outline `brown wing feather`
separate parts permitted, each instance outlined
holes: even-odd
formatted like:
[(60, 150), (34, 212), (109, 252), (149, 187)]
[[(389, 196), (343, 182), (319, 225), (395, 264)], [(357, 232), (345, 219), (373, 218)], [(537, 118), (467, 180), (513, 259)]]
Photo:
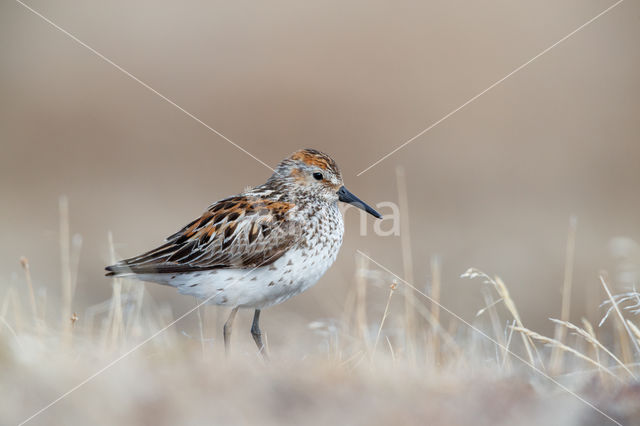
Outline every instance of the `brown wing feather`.
[(167, 242), (154, 250), (107, 267), (108, 275), (162, 273), (174, 273), (223, 268), (252, 268), (271, 264), (279, 258), (295, 243), (301, 229), (299, 222), (290, 219), (288, 214), (294, 204), (245, 196), (238, 196), (222, 200), (214, 204), (199, 218), (193, 221), (176, 233), (167, 238)]

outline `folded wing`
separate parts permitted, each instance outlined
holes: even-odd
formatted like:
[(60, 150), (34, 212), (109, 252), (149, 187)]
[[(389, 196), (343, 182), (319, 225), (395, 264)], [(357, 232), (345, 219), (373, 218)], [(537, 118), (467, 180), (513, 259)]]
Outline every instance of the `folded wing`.
[(118, 275), (171, 273), (179, 273), (224, 268), (252, 268), (269, 265), (277, 260), (290, 248), (300, 242), (301, 227), (299, 222), (291, 218), (291, 211), (293, 204), (279, 201), (267, 200), (249, 196), (238, 196), (219, 201), (211, 206), (202, 216), (167, 238), (167, 242), (154, 250), (107, 267), (107, 276)]

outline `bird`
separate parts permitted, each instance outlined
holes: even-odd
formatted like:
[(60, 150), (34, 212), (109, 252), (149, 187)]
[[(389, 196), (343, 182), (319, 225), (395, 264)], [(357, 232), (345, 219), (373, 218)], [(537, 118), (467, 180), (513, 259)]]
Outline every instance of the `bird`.
[(248, 189), (237, 195), (222, 199), (209, 206), (203, 214), (170, 236), (157, 248), (106, 267), (107, 276), (131, 278), (175, 287), (180, 294), (194, 296), (206, 303), (230, 307), (231, 311), (223, 327), (225, 351), (228, 355), (233, 322), (239, 309), (254, 309), (254, 315), (250, 331), (259, 353), (267, 357), (259, 323), (261, 311), (266, 308), (281, 303), (313, 286), (336, 260), (344, 236), (344, 221), (337, 202), (342, 202), (353, 205), (381, 220), (380, 214), (349, 191), (344, 185), (340, 169), (329, 155), (314, 149), (301, 149), (281, 161), (264, 184)]

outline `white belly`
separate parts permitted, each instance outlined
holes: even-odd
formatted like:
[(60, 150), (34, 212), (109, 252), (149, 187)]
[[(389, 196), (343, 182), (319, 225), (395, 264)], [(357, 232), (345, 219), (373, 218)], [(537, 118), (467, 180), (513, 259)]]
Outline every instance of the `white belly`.
[[(331, 220), (327, 220), (327, 215), (312, 218), (304, 239), (305, 243), (288, 251), (273, 264), (253, 269), (220, 269), (191, 273), (177, 274), (165, 277), (162, 283), (177, 287), (180, 294), (191, 295), (204, 300), (208, 303), (233, 307), (239, 307), (260, 309), (280, 303), (314, 285), (334, 262), (340, 249), (344, 229), (341, 214), (335, 209), (327, 214)], [(157, 277), (148, 277), (140, 276), (139, 279), (160, 282)]]

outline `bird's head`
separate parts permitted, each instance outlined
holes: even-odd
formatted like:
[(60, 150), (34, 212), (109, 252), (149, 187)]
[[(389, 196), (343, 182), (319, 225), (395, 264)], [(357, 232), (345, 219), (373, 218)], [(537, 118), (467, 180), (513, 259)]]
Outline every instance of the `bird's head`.
[(291, 191), (293, 197), (300, 198), (319, 199), (331, 203), (341, 201), (355, 206), (371, 214), (377, 218), (381, 218), (380, 214), (346, 189), (343, 183), (341, 172), (337, 164), (329, 155), (313, 149), (303, 149), (294, 153), (289, 157), (280, 162), (270, 179), (271, 183), (279, 183)]

